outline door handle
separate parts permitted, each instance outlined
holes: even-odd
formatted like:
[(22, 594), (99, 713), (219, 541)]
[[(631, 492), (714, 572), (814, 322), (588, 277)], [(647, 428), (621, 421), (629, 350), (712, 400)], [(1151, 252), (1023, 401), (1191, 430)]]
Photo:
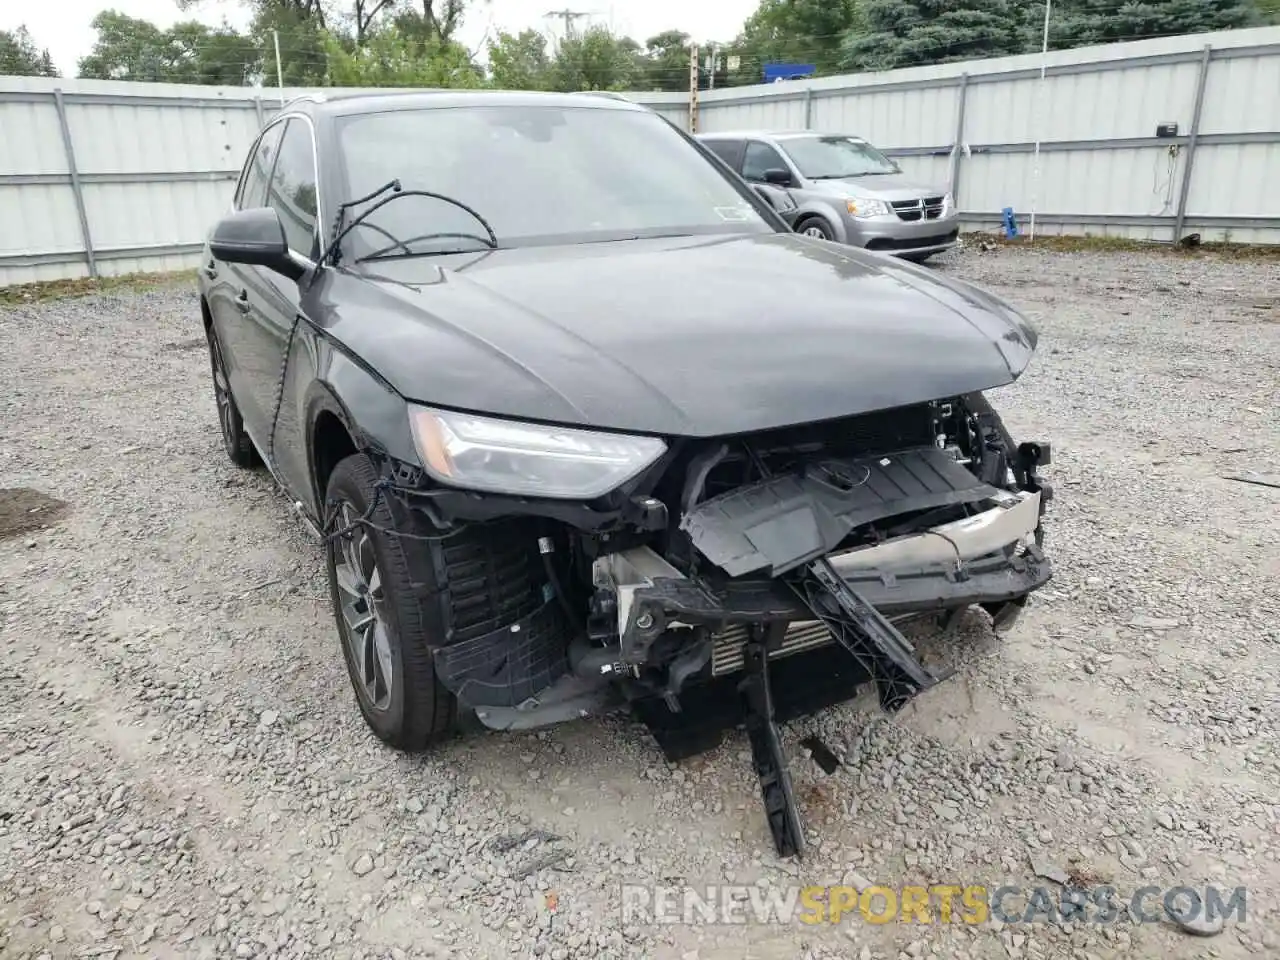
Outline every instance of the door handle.
[(247, 314), (250, 310), (250, 305), (247, 290), (242, 290), (234, 301), (237, 308), (242, 314)]
[(216, 261), (211, 259), (208, 264), (202, 267), (201, 272), (204, 276), (211, 280), (216, 278), (218, 274), (216, 267)]

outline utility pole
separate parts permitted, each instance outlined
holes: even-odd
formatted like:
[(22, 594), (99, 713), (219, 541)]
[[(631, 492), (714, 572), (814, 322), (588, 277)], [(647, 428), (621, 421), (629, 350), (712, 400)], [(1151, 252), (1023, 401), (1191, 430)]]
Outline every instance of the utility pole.
[(708, 79), (708, 90), (714, 89), (717, 66), (717, 61), (719, 49), (719, 45), (714, 42), (710, 44), (710, 54), (708, 68), (709, 72)]
[(693, 41), (690, 45), (690, 91), (689, 114), (689, 134), (696, 134), (697, 130), (698, 110), (699, 64), (699, 44)]
[(566, 39), (573, 34), (573, 25), (576, 20), (589, 15), (589, 13), (582, 11), (575, 11), (567, 8), (565, 9), (548, 11), (543, 17), (550, 19), (562, 19), (564, 26)]

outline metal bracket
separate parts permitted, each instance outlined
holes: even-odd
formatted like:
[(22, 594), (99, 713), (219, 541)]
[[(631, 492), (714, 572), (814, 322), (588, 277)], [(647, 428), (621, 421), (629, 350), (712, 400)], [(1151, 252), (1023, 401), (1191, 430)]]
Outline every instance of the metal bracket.
[(744, 677), (739, 686), (745, 712), (745, 724), (751, 747), (754, 768), (759, 779), (767, 820), (779, 857), (802, 857), (804, 850), (803, 829), (777, 727), (774, 720), (774, 710), (768, 675), (767, 644), (779, 642), (786, 629), (786, 623), (769, 626), (767, 635), (759, 628), (754, 629), (744, 648)]
[(826, 558), (818, 558), (787, 581), (818, 619), (824, 622), (836, 640), (855, 658), (876, 684), (882, 709), (891, 713), (900, 709), (915, 696), (945, 679), (947, 675), (935, 676), (919, 662), (909, 641), (883, 616), (845, 581)]

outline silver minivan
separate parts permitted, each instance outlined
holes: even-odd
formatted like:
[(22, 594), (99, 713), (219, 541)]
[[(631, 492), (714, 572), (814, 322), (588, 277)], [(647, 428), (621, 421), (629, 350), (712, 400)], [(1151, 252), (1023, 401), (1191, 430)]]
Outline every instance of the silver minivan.
[(945, 187), (921, 182), (906, 176), (898, 165), (865, 140), (851, 135), (811, 132), (747, 132), (699, 134), (696, 138), (765, 195), (776, 194), (775, 208), (787, 210), (787, 218), (797, 232), (920, 261), (955, 245), (960, 231), (953, 197)]

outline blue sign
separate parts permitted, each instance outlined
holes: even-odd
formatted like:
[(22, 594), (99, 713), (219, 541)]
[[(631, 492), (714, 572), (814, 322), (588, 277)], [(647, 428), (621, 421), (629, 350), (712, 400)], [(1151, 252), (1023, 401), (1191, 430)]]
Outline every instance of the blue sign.
[(1019, 234), (1015, 213), (1012, 207), (1007, 207), (1002, 209), (1002, 222), (1005, 232), (1005, 236), (1010, 239), (1016, 238)]
[(765, 63), (763, 69), (764, 82), (771, 83), (802, 78), (816, 74), (816, 65), (809, 64)]

